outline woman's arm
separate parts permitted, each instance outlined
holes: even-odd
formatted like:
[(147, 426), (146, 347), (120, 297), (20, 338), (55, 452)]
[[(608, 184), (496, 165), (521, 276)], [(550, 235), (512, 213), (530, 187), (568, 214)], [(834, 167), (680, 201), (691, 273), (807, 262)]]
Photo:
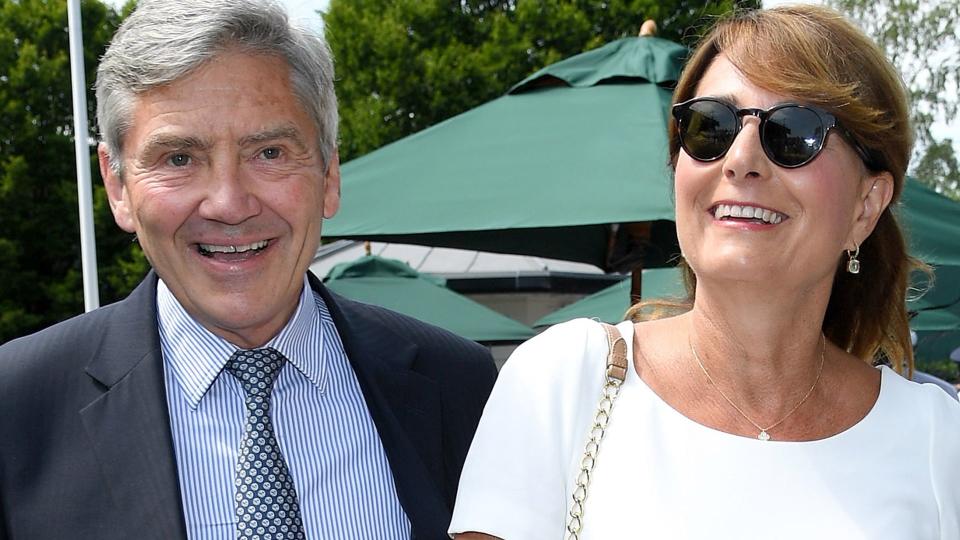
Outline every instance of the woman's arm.
[(474, 532), (463, 533), (454, 535), (454, 540), (502, 540), (497, 537), (482, 533)]

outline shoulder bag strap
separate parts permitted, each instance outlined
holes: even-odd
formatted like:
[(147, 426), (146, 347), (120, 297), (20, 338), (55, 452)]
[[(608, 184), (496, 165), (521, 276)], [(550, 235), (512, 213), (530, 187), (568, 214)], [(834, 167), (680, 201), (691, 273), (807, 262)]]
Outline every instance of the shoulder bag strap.
[(606, 374), (596, 415), (591, 427), (575, 483), (576, 487), (572, 497), (567, 524), (566, 540), (579, 540), (583, 521), (583, 505), (587, 496), (592, 473), (603, 437), (607, 427), (613, 407), (618, 396), (620, 387), (626, 376), (628, 365), (626, 342), (616, 327), (605, 323), (601, 323), (608, 337), (608, 353), (606, 359)]

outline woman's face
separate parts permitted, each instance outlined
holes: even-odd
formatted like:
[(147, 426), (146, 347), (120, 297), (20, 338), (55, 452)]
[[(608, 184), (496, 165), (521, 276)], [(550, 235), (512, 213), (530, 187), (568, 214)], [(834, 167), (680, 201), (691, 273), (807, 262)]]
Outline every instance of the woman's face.
[[(681, 150), (677, 160), (675, 180), (677, 230), (683, 254), (701, 281), (757, 281), (783, 287), (797, 286), (804, 290), (822, 282), (830, 283), (843, 249), (852, 249), (868, 236), (892, 193), (892, 177), (886, 173), (871, 176), (852, 147), (835, 131), (831, 131), (820, 154), (809, 164), (793, 169), (783, 168), (770, 161), (761, 147), (757, 116), (744, 116), (741, 130), (724, 157), (712, 162), (698, 162)], [(794, 99), (767, 91), (754, 85), (722, 54), (714, 59), (697, 88), (695, 97), (715, 97), (731, 103), (737, 108), (768, 108)], [(757, 208), (771, 213), (768, 220), (737, 217), (735, 206)], [(726, 210), (733, 210), (735, 216), (722, 216)]]

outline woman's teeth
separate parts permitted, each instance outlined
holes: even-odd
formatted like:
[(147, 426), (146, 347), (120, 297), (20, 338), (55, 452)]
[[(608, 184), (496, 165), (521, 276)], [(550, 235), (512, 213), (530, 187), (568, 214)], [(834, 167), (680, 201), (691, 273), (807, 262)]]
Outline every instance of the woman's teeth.
[(715, 219), (732, 218), (761, 220), (766, 223), (777, 224), (781, 222), (784, 216), (777, 212), (765, 209), (750, 206), (740, 205), (733, 205), (719, 204), (714, 210), (714, 215)]

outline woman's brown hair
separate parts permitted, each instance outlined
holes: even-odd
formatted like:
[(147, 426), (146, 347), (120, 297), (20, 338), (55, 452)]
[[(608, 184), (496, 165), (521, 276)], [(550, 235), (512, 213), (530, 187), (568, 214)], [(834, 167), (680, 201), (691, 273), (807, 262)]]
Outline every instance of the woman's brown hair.
[[(836, 11), (818, 6), (795, 6), (736, 12), (717, 23), (698, 45), (678, 82), (673, 98), (675, 104), (694, 97), (699, 82), (717, 55), (723, 54), (747, 79), (760, 88), (820, 107), (834, 114), (844, 127), (868, 152), (872, 168), (892, 174), (894, 186), (891, 207), (899, 201), (912, 148), (912, 140), (906, 92), (899, 76), (877, 45)], [(910, 271), (924, 266), (907, 254), (904, 237), (890, 206), (881, 215), (872, 234), (860, 246), (861, 273), (852, 276), (843, 269), (843, 257), (839, 258), (822, 330), (832, 342), (870, 363), (887, 359), (898, 371), (912, 371), (913, 358), (905, 300)], [(697, 277), (686, 263), (681, 261), (688, 297), (684, 302), (650, 301), (632, 306), (626, 317), (636, 321), (656, 317), (692, 306)], [(675, 121), (671, 118), (669, 128), (671, 163), (675, 165), (680, 147)]]

